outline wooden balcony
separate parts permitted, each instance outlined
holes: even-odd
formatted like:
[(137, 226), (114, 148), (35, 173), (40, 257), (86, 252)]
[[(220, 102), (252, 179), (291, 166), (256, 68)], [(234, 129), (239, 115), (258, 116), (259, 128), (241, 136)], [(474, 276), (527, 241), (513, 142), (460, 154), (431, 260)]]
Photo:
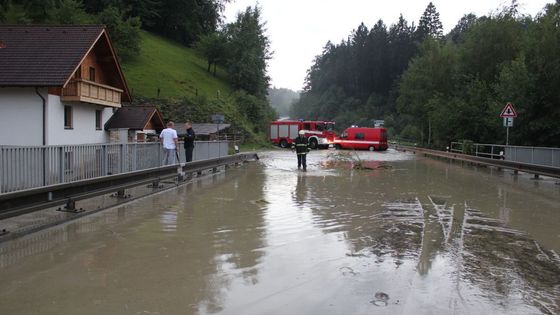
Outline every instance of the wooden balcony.
[(62, 92), (61, 100), (69, 102), (75, 101), (96, 104), (111, 107), (121, 107), (121, 97), (123, 90), (113, 87), (81, 79), (76, 79), (69, 82)]

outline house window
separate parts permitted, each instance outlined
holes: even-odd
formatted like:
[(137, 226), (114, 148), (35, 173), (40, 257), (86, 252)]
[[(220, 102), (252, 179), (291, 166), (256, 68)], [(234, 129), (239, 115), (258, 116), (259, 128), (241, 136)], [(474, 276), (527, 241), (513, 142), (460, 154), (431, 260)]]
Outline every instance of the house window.
[(73, 116), (72, 106), (64, 106), (64, 128), (67, 129), (72, 129), (73, 127), (73, 119), (72, 114)]
[(102, 128), (102, 111), (100, 110), (96, 110), (95, 113), (95, 120), (96, 130), (101, 130)]
[(93, 67), (89, 67), (89, 80), (93, 82), (95, 82), (95, 68)]

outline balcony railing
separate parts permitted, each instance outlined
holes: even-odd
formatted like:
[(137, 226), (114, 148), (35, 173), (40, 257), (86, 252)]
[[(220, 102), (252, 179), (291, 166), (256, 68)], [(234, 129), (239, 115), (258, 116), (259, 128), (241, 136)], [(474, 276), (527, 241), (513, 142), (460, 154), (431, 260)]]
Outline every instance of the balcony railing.
[(81, 79), (76, 79), (69, 82), (62, 92), (61, 101), (74, 101), (90, 103), (111, 107), (121, 107), (121, 97), (123, 90), (113, 87), (89, 81)]

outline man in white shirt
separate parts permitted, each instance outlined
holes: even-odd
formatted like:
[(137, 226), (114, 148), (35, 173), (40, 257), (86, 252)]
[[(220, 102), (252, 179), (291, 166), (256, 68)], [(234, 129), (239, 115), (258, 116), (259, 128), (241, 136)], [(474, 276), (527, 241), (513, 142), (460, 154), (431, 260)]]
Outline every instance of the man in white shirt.
[(174, 128), (174, 123), (171, 121), (167, 123), (167, 128), (162, 131), (160, 135), (160, 141), (162, 142), (163, 146), (164, 153), (163, 164), (168, 165), (176, 164), (178, 162), (176, 159), (177, 154), (177, 150), (178, 138), (176, 130), (172, 128)]

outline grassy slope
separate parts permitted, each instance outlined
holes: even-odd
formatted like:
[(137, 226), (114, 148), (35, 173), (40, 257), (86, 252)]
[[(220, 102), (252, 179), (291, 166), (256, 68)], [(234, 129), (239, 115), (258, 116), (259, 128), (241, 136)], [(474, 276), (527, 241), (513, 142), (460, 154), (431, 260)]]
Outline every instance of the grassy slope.
[[(222, 113), (233, 120), (228, 123), (234, 123), (237, 127), (251, 135), (250, 140), (252, 146), (259, 148), (268, 143), (252, 132), (253, 127), (239, 111), (237, 105), (226, 98), (232, 91), (223, 69), (218, 69), (216, 78), (206, 71), (207, 67), (207, 61), (195, 51), (182, 45), (142, 30), (141, 34), (142, 40), (140, 53), (134, 60), (121, 64), (129, 87), (132, 91), (133, 95), (148, 98), (156, 98), (158, 86), (160, 90), (160, 98), (179, 98), (183, 96), (194, 96), (198, 90), (198, 95), (208, 95), (211, 104), (205, 103), (203, 111), (208, 110), (218, 113)], [(164, 117), (174, 115), (168, 111), (163, 113)], [(217, 90), (224, 98), (216, 98)]]
[(186, 47), (174, 42), (144, 31), (141, 34), (142, 40), (140, 54), (132, 61), (123, 63), (122, 67), (128, 84), (134, 95), (152, 98), (157, 98), (157, 89), (160, 88), (160, 98), (176, 98), (187, 95), (204, 94), (211, 96), (215, 96), (219, 90), (221, 94), (229, 94), (231, 91), (223, 71), (219, 70), (216, 78), (206, 71), (207, 67), (206, 60), (192, 49)]

